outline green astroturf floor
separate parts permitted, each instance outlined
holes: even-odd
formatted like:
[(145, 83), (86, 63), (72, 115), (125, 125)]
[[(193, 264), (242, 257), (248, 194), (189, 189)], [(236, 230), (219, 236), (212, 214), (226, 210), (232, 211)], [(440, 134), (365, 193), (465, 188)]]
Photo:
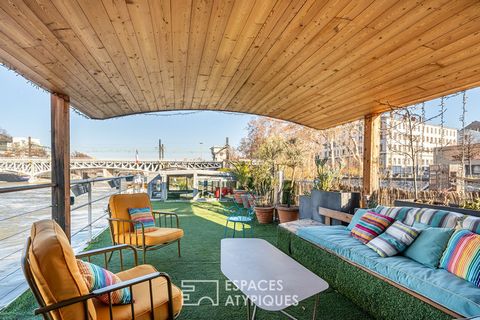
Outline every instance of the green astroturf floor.
[[(179, 319), (246, 319), (246, 307), (242, 305), (243, 299), (239, 292), (226, 290), (226, 280), (220, 269), (220, 241), (223, 237), (225, 220), (225, 212), (224, 207), (231, 204), (174, 202), (162, 203), (156, 202), (154, 208), (177, 213), (180, 218), (180, 223), (185, 233), (182, 243), (182, 257), (178, 258), (176, 250), (176, 244), (148, 253), (147, 262), (154, 265), (159, 271), (167, 272), (171, 277), (174, 284), (180, 286), (182, 280), (218, 280), (219, 288), (219, 306), (213, 306), (206, 300), (199, 306), (184, 306)], [(369, 319), (371, 318), (342, 295), (332, 290), (328, 290), (321, 295), (318, 307), (317, 319)], [(37, 306), (29, 290), (0, 313), (0, 319), (33, 319), (33, 311)], [(274, 244), (276, 243), (277, 225), (254, 225), (254, 237), (262, 238)], [(300, 319), (311, 319), (313, 304), (313, 298), (305, 300), (295, 307), (290, 307), (287, 311)], [(196, 299), (202, 296), (215, 297), (216, 287), (216, 282), (196, 283), (196, 291), (191, 295), (191, 299)], [(107, 230), (91, 243), (90, 248), (99, 248), (111, 245), (109, 232)], [(286, 319), (284, 315), (259, 310), (257, 319)], [(118, 271), (118, 256), (114, 256), (112, 260), (112, 271)], [(271, 261), (271, 267), (276, 268), (275, 261)], [(240, 305), (232, 305), (232, 300), (236, 304), (238, 300)], [(130, 256), (126, 263), (133, 262)], [(100, 259), (97, 263), (102, 264), (104, 260)], [(139, 259), (141, 264), (141, 253)]]

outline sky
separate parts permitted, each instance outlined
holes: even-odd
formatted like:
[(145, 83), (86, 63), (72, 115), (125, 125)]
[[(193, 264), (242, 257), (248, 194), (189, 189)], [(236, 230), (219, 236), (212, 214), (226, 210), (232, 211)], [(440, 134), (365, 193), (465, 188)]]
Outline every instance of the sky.
[[(149, 160), (158, 159), (158, 138), (165, 144), (165, 158), (173, 160), (192, 159), (211, 159), (210, 147), (214, 145), (223, 145), (227, 136), (232, 146), (238, 146), (240, 139), (246, 135), (247, 123), (256, 116), (241, 114), (209, 111), (156, 113), (155, 115), (135, 115), (106, 120), (92, 120), (71, 111), (71, 151), (78, 151), (86, 153), (98, 159), (118, 159), (131, 160), (135, 159), (135, 151), (138, 150), (140, 160)], [(41, 140), (42, 145), (50, 146), (50, 94), (37, 88), (22, 77), (0, 66), (0, 128), (6, 129), (11, 136), (24, 137), (30, 136)], [(445, 127), (461, 128), (460, 117), (461, 111), (462, 95), (446, 99)], [(467, 91), (467, 105), (466, 124), (480, 119), (480, 87)], [(426, 115), (428, 119), (439, 112), (440, 100), (436, 99), (426, 103)], [(431, 123), (440, 124), (441, 118), (435, 118)]]

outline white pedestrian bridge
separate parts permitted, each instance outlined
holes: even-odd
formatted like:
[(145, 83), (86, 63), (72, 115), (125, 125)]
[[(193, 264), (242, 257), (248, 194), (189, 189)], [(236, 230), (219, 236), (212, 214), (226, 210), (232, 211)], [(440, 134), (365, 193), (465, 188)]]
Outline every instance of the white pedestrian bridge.
[[(80, 170), (105, 169), (123, 171), (137, 171), (147, 173), (157, 173), (164, 170), (174, 169), (195, 170), (215, 170), (223, 167), (223, 163), (215, 161), (201, 161), (189, 160), (185, 161), (173, 160), (139, 161), (115, 160), (81, 159), (71, 159), (70, 166), (70, 170)], [(0, 158), (0, 173), (11, 173), (28, 176), (33, 179), (51, 172), (51, 160), (48, 158), (24, 158), (20, 159), (8, 158)]]

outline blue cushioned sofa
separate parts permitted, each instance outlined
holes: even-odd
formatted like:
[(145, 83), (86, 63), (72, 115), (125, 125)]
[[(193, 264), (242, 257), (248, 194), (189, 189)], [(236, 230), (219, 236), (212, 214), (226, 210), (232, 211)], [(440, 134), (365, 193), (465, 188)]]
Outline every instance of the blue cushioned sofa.
[[(279, 247), (326, 279), (333, 288), (349, 296), (369, 313), (378, 318), (418, 319), (474, 317), (480, 315), (480, 288), (442, 269), (427, 267), (402, 255), (383, 258), (352, 236), (346, 226), (329, 226), (308, 219), (288, 225), (279, 225)], [(375, 211), (392, 217), (410, 225), (417, 221), (430, 226), (453, 228), (465, 222), (464, 228), (478, 227), (480, 218), (469, 216), (467, 220), (462, 214), (451, 212), (428, 209), (399, 207), (391, 208), (378, 206)]]

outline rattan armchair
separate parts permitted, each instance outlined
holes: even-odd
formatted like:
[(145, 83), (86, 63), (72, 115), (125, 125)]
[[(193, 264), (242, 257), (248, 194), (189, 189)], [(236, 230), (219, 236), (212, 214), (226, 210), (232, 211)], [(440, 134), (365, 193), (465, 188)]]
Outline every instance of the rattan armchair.
[[(28, 239), (22, 258), (22, 269), (29, 285), (40, 307), (35, 311), (35, 315), (42, 315), (44, 319), (62, 320), (81, 319), (92, 320), (115, 319), (175, 319), (180, 313), (182, 307), (183, 299), (181, 290), (171, 283), (170, 277), (166, 273), (158, 272), (152, 265), (138, 265), (137, 252), (133, 246), (127, 245), (120, 245), (87, 251), (75, 256), (71, 247), (62, 229), (53, 220), (43, 220), (33, 224), (31, 235)], [(85, 259), (90, 261), (93, 256), (103, 255), (104, 268), (108, 269), (109, 265), (107, 255), (118, 252), (121, 272), (117, 273), (122, 282), (97, 290), (89, 292), (77, 266), (76, 259)], [(124, 305), (111, 305), (111, 293), (127, 286), (132, 294), (132, 303)], [(124, 251), (132, 251), (135, 267), (128, 269), (124, 269)], [(100, 302), (94, 298), (106, 294), (109, 298), (109, 305)]]
[[(155, 250), (176, 242), (178, 249), (178, 256), (181, 257), (181, 248), (180, 241), (184, 234), (179, 224), (179, 218), (175, 213), (153, 210), (149, 197), (146, 193), (138, 193), (134, 194), (117, 194), (110, 197), (108, 208), (111, 238), (114, 245), (119, 244), (130, 244), (143, 253), (143, 262), (146, 263), (146, 251)], [(155, 231), (145, 232), (143, 223), (131, 220), (128, 211), (129, 208), (144, 208), (149, 207), (154, 217), (156, 226)], [(134, 224), (140, 225), (142, 230), (140, 234), (135, 233)]]

